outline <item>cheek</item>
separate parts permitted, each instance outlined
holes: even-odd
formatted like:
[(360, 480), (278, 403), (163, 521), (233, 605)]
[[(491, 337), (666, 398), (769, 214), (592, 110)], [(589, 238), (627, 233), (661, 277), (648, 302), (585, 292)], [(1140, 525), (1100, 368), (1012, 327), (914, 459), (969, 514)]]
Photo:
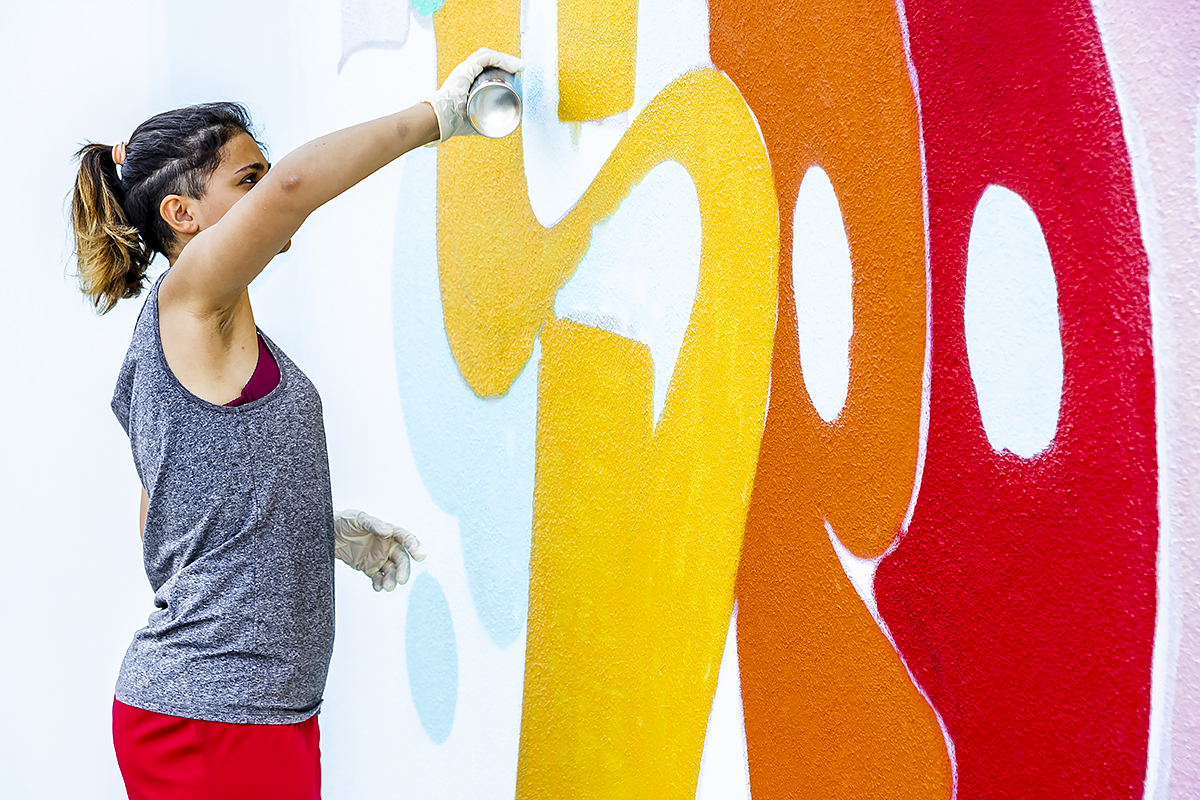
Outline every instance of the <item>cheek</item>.
[(231, 192), (227, 191), (212, 198), (213, 201), (211, 206), (212, 224), (218, 221), (244, 196), (244, 192)]

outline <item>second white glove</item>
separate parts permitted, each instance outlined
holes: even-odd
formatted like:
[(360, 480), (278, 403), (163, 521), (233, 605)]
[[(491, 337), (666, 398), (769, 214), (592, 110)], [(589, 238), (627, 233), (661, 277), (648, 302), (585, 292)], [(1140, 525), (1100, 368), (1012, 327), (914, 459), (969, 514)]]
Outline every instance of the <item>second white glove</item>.
[(416, 537), (404, 529), (390, 524), (358, 510), (348, 509), (334, 513), (335, 556), (349, 565), (371, 577), (374, 590), (392, 591), (397, 585), (406, 583), (410, 574), (410, 560), (423, 561), (426, 555)]
[(524, 69), (525, 63), (519, 58), (482, 47), (475, 52), (450, 72), (439, 91), (426, 100), (433, 108), (439, 124), (440, 137), (437, 144), (457, 135), (472, 135), (476, 133), (467, 118), (466, 103), (471, 86), (482, 71), (493, 66), (514, 73)]

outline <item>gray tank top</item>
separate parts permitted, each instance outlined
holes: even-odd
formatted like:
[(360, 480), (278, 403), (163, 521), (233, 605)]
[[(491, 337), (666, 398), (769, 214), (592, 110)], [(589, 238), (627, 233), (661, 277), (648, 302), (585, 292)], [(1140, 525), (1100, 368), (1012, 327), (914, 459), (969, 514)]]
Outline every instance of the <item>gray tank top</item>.
[(319, 712), (334, 636), (334, 541), (329, 471), (320, 397), (309, 379), (267, 337), (263, 337), (280, 367), (280, 384), (265, 397), (233, 408), (212, 404), (186, 391), (167, 366), (159, 337), (157, 296), (160, 277), (147, 296), (118, 380), (111, 407), (130, 438), (136, 469), (150, 497), (144, 540), (144, 560), (156, 608), (125, 654), (116, 689), (116, 698), (127, 705), (170, 715), (218, 722), (283, 724), (300, 722)]

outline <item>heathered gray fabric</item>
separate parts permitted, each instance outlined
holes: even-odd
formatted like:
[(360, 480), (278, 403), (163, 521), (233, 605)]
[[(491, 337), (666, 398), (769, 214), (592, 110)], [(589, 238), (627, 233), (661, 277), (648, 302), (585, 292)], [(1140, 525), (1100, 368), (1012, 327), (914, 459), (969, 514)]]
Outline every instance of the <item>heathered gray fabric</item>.
[(224, 407), (201, 400), (184, 389), (167, 366), (158, 334), (157, 281), (144, 302), (116, 388), (111, 406), (130, 438), (136, 468), (150, 496), (143, 554), (156, 608), (127, 651), (117, 684), (116, 698), (127, 705), (182, 717), (220, 722), (283, 724), (301, 722), (319, 711), (333, 643), (334, 538), (328, 461), (320, 398), (309, 379), (264, 335), (282, 373), (278, 387), (264, 398), (239, 406)]

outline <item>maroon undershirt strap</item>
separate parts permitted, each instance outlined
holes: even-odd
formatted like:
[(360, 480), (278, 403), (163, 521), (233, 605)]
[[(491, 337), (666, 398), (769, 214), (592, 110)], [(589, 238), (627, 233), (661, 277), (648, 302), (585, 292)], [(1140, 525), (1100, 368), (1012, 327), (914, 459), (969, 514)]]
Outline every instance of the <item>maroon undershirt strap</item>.
[(259, 353), (255, 370), (240, 396), (225, 405), (230, 406), (238, 406), (264, 397), (276, 388), (280, 380), (280, 371), (277, 363), (260, 334), (257, 336)]

